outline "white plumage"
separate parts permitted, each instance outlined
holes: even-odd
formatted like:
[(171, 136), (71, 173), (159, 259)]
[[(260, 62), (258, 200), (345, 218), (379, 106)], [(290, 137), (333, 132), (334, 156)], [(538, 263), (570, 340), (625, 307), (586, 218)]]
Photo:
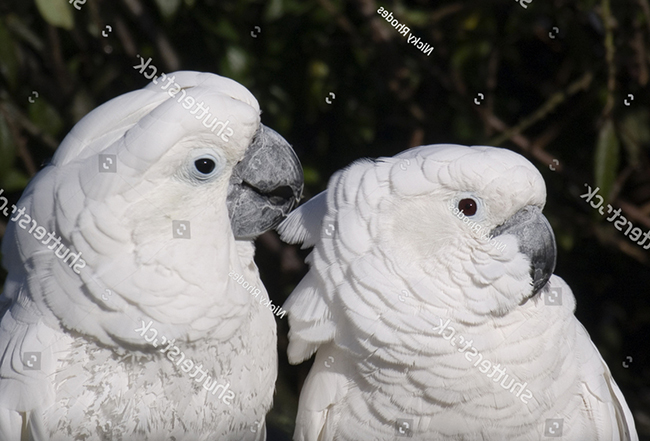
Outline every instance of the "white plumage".
[[(228, 274), (235, 272), (268, 297), (253, 260), (254, 246), (249, 237), (239, 238), (234, 230), (259, 235), (251, 220), (241, 219), (235, 207), (229, 210), (247, 190), (259, 201), (267, 201), (264, 191), (237, 187), (234, 169), (251, 178), (250, 151), (253, 145), (269, 158), (294, 155), (289, 147), (266, 142), (270, 131), (261, 125), (259, 104), (249, 91), (230, 79), (207, 73), (179, 72), (169, 75), (179, 87), (174, 93), (154, 83), (141, 90), (125, 94), (97, 108), (78, 123), (62, 143), (52, 161), (29, 185), (16, 207), (3, 243), (4, 265), (10, 272), (1, 298), (5, 311), (0, 324), (0, 440), (177, 440), (265, 440), (264, 418), (271, 405), (277, 371), (276, 328), (273, 314)], [(38, 238), (36, 224), (61, 239), (55, 250)], [(211, 121), (227, 122), (232, 137), (219, 136)], [(290, 185), (285, 178), (275, 174), (266, 184)], [(199, 115), (185, 95), (209, 110)], [(271, 204), (265, 207), (265, 221), (274, 221)], [(285, 167), (290, 180), (295, 170)], [(24, 206), (23, 217), (15, 218)]]
[[(631, 413), (600, 354), (574, 315), (575, 298), (563, 279), (551, 274), (555, 264), (555, 246), (551, 228), (541, 214), (547, 194), (541, 174), (522, 156), (501, 148), (436, 145), (413, 148), (391, 158), (358, 161), (331, 177), (327, 190), (294, 211), (278, 228), (284, 241), (314, 248), (307, 260), (311, 269), (286, 302), (291, 329), (288, 353), (291, 363), (300, 363), (316, 352), (316, 359), (301, 393), (294, 441), (368, 441), (404, 439), (422, 440), (539, 440), (552, 435), (571, 441), (638, 440)], [(477, 209), (463, 217), (457, 213), (469, 199)]]

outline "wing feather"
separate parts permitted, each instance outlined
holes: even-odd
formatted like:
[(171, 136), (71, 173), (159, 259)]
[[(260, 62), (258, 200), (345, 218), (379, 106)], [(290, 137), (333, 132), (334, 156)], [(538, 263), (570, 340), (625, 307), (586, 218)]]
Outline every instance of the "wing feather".
[(288, 243), (293, 244), (302, 243), (302, 249), (313, 247), (316, 243), (321, 233), (322, 223), (327, 211), (327, 191), (323, 191), (295, 210), (279, 225), (278, 231), (282, 240)]

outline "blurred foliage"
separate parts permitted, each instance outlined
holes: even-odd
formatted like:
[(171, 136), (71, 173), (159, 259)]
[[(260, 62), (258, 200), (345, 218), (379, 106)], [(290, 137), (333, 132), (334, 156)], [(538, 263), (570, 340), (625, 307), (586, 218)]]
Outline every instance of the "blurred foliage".
[[(221, 1), (211, 0), (39, 0), (31, 1), (5, 0), (0, 6), (0, 186), (15, 203), (30, 177), (34, 175), (77, 121), (96, 106), (120, 94), (145, 86), (148, 81), (133, 68), (141, 55), (166, 72), (183, 69), (214, 72), (242, 83), (260, 100), (264, 122), (292, 142), (304, 164), (307, 199), (324, 189), (331, 174), (359, 157), (393, 155), (411, 146), (434, 143), (496, 144), (522, 153), (538, 166), (548, 185), (547, 213), (560, 246), (556, 272), (572, 286), (578, 302), (577, 316), (589, 331), (633, 409), (641, 436), (650, 437), (650, 363), (646, 340), (650, 325), (648, 251), (627, 238), (580, 198), (587, 186), (600, 187), (600, 194), (644, 232), (650, 229), (650, 94), (648, 87), (650, 60), (650, 8), (648, 0), (560, 0), (528, 2), (526, 9), (511, 0), (428, 1), (320, 0)], [(274, 303), (281, 303), (306, 271), (295, 248), (282, 245), (275, 235), (267, 234), (258, 241), (258, 263)], [(269, 418), (274, 436), (291, 433), (299, 390), (310, 363), (292, 368), (286, 361), (287, 321), (279, 320), (280, 371), (275, 406)], [(380, 4), (435, 50), (427, 57), (376, 12)], [(7, 219), (0, 219), (1, 234)], [(485, 99), (474, 104), (480, 92)]]

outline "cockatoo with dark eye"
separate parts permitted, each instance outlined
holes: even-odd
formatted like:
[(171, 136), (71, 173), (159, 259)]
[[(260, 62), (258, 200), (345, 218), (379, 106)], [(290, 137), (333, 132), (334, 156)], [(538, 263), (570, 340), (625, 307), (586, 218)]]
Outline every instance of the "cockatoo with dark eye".
[(315, 361), (301, 391), (294, 441), (369, 441), (409, 439), (424, 441), (539, 440), (554, 437), (573, 441), (638, 440), (632, 415), (606, 364), (574, 315), (575, 299), (568, 285), (555, 274), (556, 248), (552, 227), (541, 213), (547, 197), (543, 177), (528, 160), (508, 150), (482, 146), (434, 145), (413, 148), (391, 158), (358, 161), (331, 177), (327, 190), (294, 211), (279, 227), (283, 240), (314, 248), (307, 260), (311, 269), (286, 302), (290, 326), (289, 361), (297, 364), (316, 353)]
[(270, 409), (277, 372), (276, 323), (254, 260), (254, 238), (277, 225), (299, 200), (303, 183), (301, 165), (287, 141), (260, 123), (260, 107), (251, 93), (237, 82), (213, 74), (184, 71), (164, 76), (145, 87), (107, 102), (82, 119), (62, 142), (51, 163), (34, 178), (14, 207), (3, 207), (10, 220), (3, 242), (3, 263), (9, 274), (0, 303), (0, 440), (121, 440), (128, 441), (265, 440), (265, 413)]

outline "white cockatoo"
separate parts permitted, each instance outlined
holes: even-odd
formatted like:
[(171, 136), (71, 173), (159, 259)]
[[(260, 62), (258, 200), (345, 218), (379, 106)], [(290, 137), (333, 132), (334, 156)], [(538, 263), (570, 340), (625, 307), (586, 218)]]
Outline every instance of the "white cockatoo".
[(605, 362), (574, 315), (575, 299), (565, 281), (553, 274), (557, 250), (552, 229), (541, 212), (547, 196), (542, 176), (528, 160), (509, 150), (482, 146), (434, 145), (413, 148), (391, 158), (358, 161), (331, 177), (328, 189), (294, 211), (278, 228), (284, 241), (314, 248), (307, 260), (311, 269), (286, 302), (290, 326), (289, 361), (298, 364), (316, 352), (315, 361), (301, 392), (294, 441), (368, 441), (410, 439), (423, 441), (452, 440), (538, 440), (554, 437), (572, 441), (638, 440), (631, 413)]
[(237, 82), (213, 74), (184, 71), (164, 76), (145, 87), (107, 102), (83, 118), (63, 141), (50, 164), (34, 178), (15, 207), (2, 207), (10, 219), (1, 251), (8, 276), (0, 302), (0, 441), (108, 440), (136, 441), (265, 440), (265, 414), (270, 410), (277, 372), (276, 329), (273, 311), (261, 301), (267, 295), (255, 264), (253, 238), (277, 225), (298, 201), (302, 190), (302, 168), (288, 142), (260, 122), (260, 107), (253, 95)]

